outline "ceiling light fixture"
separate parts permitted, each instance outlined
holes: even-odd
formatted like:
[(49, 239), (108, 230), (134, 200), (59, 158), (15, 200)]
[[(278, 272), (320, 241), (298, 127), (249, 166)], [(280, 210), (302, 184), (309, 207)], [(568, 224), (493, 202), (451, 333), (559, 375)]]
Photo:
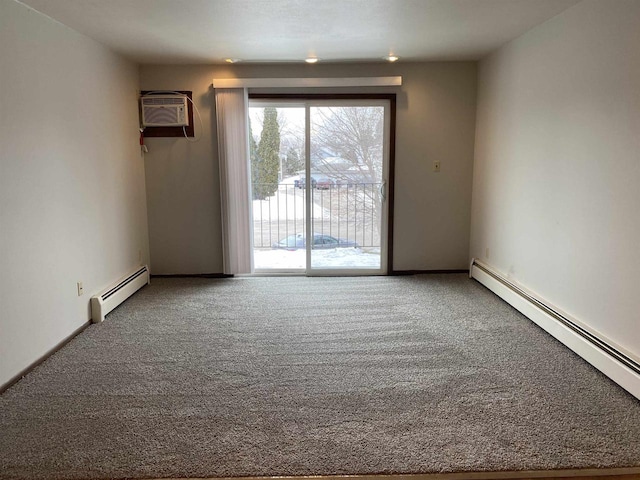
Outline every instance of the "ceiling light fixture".
[(400, 58), (397, 56), (393, 55), (389, 55), (382, 58), (390, 62), (395, 62)]
[(227, 63), (232, 64), (236, 63), (240, 61), (240, 59), (232, 58), (226, 58), (225, 61)]
[(311, 64), (317, 63), (319, 59), (315, 57), (310, 57), (305, 59), (305, 62)]

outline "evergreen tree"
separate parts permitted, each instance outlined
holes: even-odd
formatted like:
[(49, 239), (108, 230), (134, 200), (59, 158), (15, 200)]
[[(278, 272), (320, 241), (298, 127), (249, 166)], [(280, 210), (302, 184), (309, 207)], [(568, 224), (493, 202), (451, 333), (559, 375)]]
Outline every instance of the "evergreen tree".
[(300, 157), (297, 150), (291, 146), (287, 152), (286, 158), (283, 167), (284, 172), (284, 176), (290, 176), (295, 175), (299, 171), (304, 169), (304, 161)]
[(280, 146), (280, 134), (277, 116), (277, 111), (275, 107), (265, 107), (264, 114), (263, 127), (259, 144), (257, 148), (258, 166), (258, 171), (257, 175), (259, 182), (254, 190), (257, 198), (263, 199), (273, 195), (277, 191), (278, 185), (278, 175), (280, 167), (280, 160), (279, 156)]
[(256, 190), (256, 185), (260, 184), (259, 171), (259, 166), (260, 160), (257, 153), (257, 146), (252, 130), (251, 122), (249, 119), (249, 144), (250, 162), (252, 190), (253, 199), (259, 199), (258, 193)]

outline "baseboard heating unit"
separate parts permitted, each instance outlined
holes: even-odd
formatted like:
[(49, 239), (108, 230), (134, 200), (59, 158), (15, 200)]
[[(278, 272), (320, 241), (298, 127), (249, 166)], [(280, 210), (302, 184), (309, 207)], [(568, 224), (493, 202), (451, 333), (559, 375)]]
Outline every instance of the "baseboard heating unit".
[(150, 279), (148, 267), (146, 265), (139, 268), (118, 280), (99, 294), (91, 297), (91, 315), (93, 323), (98, 323), (104, 320), (106, 315), (141, 288), (150, 282)]
[(640, 363), (638, 359), (601, 335), (586, 328), (577, 321), (542, 299), (518, 285), (487, 265), (473, 258), (470, 265), (469, 275), (500, 297), (558, 340), (640, 400)]

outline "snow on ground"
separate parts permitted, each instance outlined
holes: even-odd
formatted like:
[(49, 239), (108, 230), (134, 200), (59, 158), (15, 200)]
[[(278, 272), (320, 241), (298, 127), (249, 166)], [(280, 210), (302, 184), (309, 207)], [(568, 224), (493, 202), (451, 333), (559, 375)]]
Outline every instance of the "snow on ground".
[(302, 177), (299, 175), (294, 175), (296, 176), (287, 177), (282, 179), (279, 183), (279, 188), (280, 190), (290, 188), (295, 185), (295, 180), (299, 181)]
[[(338, 248), (334, 249), (312, 250), (312, 268), (352, 268), (375, 269), (380, 268), (380, 251), (377, 249), (369, 252), (354, 248)], [(305, 269), (306, 261), (306, 251), (302, 249), (291, 251), (280, 249), (254, 249), (254, 269)]]
[[(303, 220), (305, 217), (305, 201), (304, 197), (301, 193), (297, 194), (294, 189), (288, 189), (287, 193), (279, 192), (265, 200), (253, 200), (253, 217), (254, 221), (276, 221), (280, 220), (284, 221), (289, 220)], [(320, 208), (317, 204), (312, 210), (313, 218), (327, 218), (330, 214), (329, 210)]]

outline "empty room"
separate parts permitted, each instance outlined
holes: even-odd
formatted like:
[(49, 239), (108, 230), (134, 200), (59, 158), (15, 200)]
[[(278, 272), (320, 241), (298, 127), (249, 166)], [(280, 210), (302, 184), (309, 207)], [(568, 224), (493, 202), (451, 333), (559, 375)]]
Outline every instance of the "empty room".
[(640, 290), (635, 276), (640, 269), (640, 0), (0, 0), (0, 480), (42, 480), (291, 478), (433, 480), (555, 478), (640, 479)]

